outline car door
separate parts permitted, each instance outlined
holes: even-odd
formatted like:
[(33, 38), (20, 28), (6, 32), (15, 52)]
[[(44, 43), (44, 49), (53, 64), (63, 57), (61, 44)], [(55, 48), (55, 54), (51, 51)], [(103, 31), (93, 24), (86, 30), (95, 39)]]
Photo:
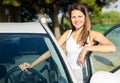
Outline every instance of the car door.
[[(92, 52), (88, 52), (86, 57), (87, 65), (87, 70), (89, 80), (90, 78), (95, 72), (100, 71), (106, 71), (116, 73), (118, 73), (118, 70), (120, 70), (120, 24), (118, 24), (112, 27), (107, 31), (103, 34), (116, 46), (116, 52), (112, 53), (102, 53)], [(100, 43), (95, 43), (98, 44)]]

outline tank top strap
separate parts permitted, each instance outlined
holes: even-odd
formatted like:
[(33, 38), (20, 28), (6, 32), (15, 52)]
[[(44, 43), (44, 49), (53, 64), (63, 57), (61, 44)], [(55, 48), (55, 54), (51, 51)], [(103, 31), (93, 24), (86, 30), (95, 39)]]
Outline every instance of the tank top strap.
[(72, 33), (72, 30), (70, 30), (67, 36), (67, 40), (68, 40)]
[(90, 37), (88, 36), (87, 40), (87, 44), (84, 46), (89, 45), (90, 45)]

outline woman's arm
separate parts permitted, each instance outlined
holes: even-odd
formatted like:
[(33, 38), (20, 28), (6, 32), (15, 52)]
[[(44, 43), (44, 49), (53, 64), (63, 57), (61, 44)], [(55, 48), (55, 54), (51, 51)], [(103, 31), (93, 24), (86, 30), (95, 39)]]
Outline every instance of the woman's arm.
[[(19, 65), (19, 66), (21, 69), (22, 70), (26, 70), (27, 68), (31, 68), (38, 64), (46, 59), (50, 57), (50, 51), (48, 51), (43, 54), (37, 59), (30, 64), (30, 63), (25, 62)], [(58, 43), (61, 47), (66, 41), (66, 39), (68, 34), (70, 30), (67, 30), (58, 40)]]
[(68, 30), (64, 32), (62, 36), (58, 39), (58, 44), (61, 46), (66, 42), (68, 34), (70, 30)]
[(93, 41), (96, 41), (100, 43), (97, 45), (92, 45), (87, 47), (87, 46), (83, 49), (86, 49), (88, 51), (101, 52), (115, 52), (116, 50), (116, 48), (113, 43), (109, 40), (102, 34), (98, 32), (94, 31), (92, 31), (91, 30), (90, 35)]
[(31, 68), (35, 66), (46, 59), (48, 59), (50, 56), (50, 51), (48, 51), (43, 54), (37, 59), (30, 64), (31, 63), (25, 62), (19, 65), (20, 69), (24, 71), (25, 70), (27, 70), (27, 68)]
[(31, 68), (35, 66), (41, 62), (49, 58), (50, 56), (50, 51), (48, 51), (43, 54), (37, 59), (33, 62), (31, 64)]
[(79, 57), (78, 58), (78, 62), (82, 64), (84, 63), (84, 59), (85, 55), (88, 51), (101, 52), (115, 52), (116, 51), (116, 47), (112, 44), (112, 42), (107, 39), (104, 35), (98, 32), (92, 31), (90, 33), (90, 42), (92, 42), (96, 41), (100, 43), (97, 45), (95, 45), (85, 46), (80, 53)]
[[(50, 57), (50, 52), (48, 51), (46, 52), (42, 55), (36, 60), (31, 64), (31, 67), (33, 67), (41, 62), (46, 59)], [(67, 30), (58, 40), (58, 44), (61, 46), (65, 43), (67, 35), (69, 34), (67, 33), (71, 30)]]

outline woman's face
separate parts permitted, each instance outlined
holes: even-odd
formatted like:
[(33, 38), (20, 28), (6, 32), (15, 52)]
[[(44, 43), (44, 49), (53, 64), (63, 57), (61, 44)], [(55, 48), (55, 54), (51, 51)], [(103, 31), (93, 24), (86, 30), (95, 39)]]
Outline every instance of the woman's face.
[(71, 19), (72, 23), (75, 28), (75, 29), (79, 29), (79, 28), (83, 27), (83, 26), (85, 23), (85, 15), (79, 10), (72, 10), (71, 13)]

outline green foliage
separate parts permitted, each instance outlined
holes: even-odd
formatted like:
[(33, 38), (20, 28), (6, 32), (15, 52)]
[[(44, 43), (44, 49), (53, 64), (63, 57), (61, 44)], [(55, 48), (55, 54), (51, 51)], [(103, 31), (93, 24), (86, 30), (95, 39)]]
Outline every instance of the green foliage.
[[(85, 3), (88, 4), (89, 6), (92, 6), (95, 5), (95, 2), (96, 0), (92, 0), (92, 1), (91, 0), (80, 0), (81, 3)], [(89, 3), (89, 4), (88, 3)]]
[(64, 18), (64, 24), (70, 26), (70, 21), (68, 19)]
[(101, 18), (98, 16), (97, 16), (93, 18), (91, 16), (91, 23), (92, 25), (101, 24)]
[(101, 13), (101, 8), (103, 8), (96, 3), (97, 0), (91, 0), (93, 1), (89, 0), (80, 0), (81, 3), (86, 4), (86, 5), (88, 9), (91, 14), (91, 17), (95, 17), (96, 15), (100, 15)]
[(105, 12), (100, 15), (102, 16), (96, 16), (96, 18), (92, 18), (92, 29), (100, 32), (103, 33), (111, 27), (116, 24), (119, 24), (120, 22), (120, 12), (114, 11), (107, 11), (109, 12)]
[(107, 11), (109, 12), (105, 12), (100, 15), (101, 16), (97, 16), (93, 18), (91, 18), (91, 20), (93, 25), (98, 24), (116, 24), (120, 23), (120, 12), (114, 11)]
[(115, 11), (111, 10), (113, 11), (104, 12), (101, 16), (102, 20), (101, 18), (102, 25), (103, 23), (106, 24), (116, 24), (120, 23), (120, 12)]
[(13, 6), (17, 7), (21, 5), (21, 3), (15, 0), (3, 0), (3, 4), (9, 5), (13, 5)]
[(49, 4), (50, 2), (51, 4), (53, 0), (45, 0), (45, 2)]

